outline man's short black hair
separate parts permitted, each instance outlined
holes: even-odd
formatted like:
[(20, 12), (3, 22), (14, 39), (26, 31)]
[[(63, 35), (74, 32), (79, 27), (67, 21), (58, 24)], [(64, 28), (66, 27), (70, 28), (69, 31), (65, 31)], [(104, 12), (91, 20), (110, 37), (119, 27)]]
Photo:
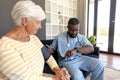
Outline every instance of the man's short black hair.
[(79, 20), (76, 18), (70, 18), (68, 22), (68, 25), (78, 25), (79, 24)]

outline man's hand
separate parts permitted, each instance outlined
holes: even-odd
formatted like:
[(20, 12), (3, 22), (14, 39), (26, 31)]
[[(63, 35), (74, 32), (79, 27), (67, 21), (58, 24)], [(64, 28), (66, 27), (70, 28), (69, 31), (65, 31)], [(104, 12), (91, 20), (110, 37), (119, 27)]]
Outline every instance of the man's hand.
[(70, 75), (69, 75), (67, 70), (64, 68), (57, 68), (55, 69), (54, 70), (54, 71), (56, 75), (52, 78), (55, 80), (70, 80)]
[(52, 55), (54, 53), (54, 49), (50, 48), (50, 46), (46, 44), (45, 46), (46, 46), (48, 50)]
[(68, 57), (72, 56), (73, 54), (77, 52), (77, 50), (75, 49), (71, 49), (73, 50), (68, 50), (65, 56)]

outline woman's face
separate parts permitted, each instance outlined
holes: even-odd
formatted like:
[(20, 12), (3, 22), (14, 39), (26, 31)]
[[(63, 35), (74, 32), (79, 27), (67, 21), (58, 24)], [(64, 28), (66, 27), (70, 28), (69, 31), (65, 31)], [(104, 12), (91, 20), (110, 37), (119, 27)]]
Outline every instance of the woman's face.
[(25, 27), (25, 29), (30, 35), (35, 34), (36, 34), (41, 27), (41, 21), (38, 20), (34, 18), (33, 18), (29, 20), (28, 19)]

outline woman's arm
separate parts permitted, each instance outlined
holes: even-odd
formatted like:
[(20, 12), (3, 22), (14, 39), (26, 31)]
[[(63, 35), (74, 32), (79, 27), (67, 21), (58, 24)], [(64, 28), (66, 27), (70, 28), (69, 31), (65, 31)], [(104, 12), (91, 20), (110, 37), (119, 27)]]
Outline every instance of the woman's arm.
[[(55, 76), (56, 79), (58, 80), (57, 78), (61, 79), (60, 80), (70, 80), (70, 75), (69, 75), (67, 70), (64, 68), (59, 68), (58, 64), (57, 63), (53, 57), (52, 54), (49, 59), (46, 61), (47, 63), (53, 71), (53, 73), (54, 71), (56, 75)], [(63, 78), (64, 78), (65, 79), (63, 79)]]
[(45, 77), (41, 75), (43, 74), (39, 75), (38, 75), (34, 73), (30, 70), (29, 69), (29, 68), (22, 57), (23, 56), (19, 53), (11, 46), (4, 44), (2, 45), (0, 42), (0, 68), (1, 74), (2, 72), (4, 76), (5, 75), (8, 79), (13, 80), (51, 80), (54, 78), (50, 77)]

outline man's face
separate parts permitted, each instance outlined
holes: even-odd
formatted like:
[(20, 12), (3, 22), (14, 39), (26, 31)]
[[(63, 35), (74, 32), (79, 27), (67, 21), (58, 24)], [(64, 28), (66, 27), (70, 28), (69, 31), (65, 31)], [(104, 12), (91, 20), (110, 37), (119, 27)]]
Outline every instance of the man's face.
[(70, 37), (75, 38), (77, 36), (78, 30), (78, 26), (80, 25), (68, 25), (68, 33)]

